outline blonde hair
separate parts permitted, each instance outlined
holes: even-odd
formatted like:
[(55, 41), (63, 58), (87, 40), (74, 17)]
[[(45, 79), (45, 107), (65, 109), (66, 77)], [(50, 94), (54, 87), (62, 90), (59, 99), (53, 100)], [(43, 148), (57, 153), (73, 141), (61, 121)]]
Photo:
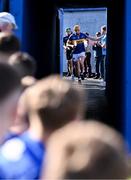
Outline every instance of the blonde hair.
[(79, 25), (75, 25), (73, 29), (74, 29), (74, 31), (80, 30), (80, 26)]
[(18, 38), (12, 33), (8, 32), (1, 32), (0, 35), (0, 52), (6, 54), (10, 54), (10, 55), (14, 53), (15, 53), (20, 50), (20, 42)]

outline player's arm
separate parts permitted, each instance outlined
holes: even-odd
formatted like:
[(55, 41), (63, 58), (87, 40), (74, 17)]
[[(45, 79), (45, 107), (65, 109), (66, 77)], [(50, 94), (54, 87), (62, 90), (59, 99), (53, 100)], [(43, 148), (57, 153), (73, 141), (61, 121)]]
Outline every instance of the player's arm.
[(68, 49), (69, 49), (69, 47), (66, 43), (66, 46), (64, 42), (63, 45), (63, 47), (65, 51)]
[(102, 45), (100, 41), (99, 40), (96, 44), (98, 45), (96, 46), (102, 47)]
[(86, 38), (89, 40), (96, 41), (100, 41), (103, 37), (103, 35), (99, 37), (95, 37), (87, 36)]
[(63, 44), (63, 47), (66, 51), (66, 47), (65, 44)]
[(74, 46), (74, 42), (69, 39), (67, 42), (67, 46), (70, 47), (74, 48), (75, 44)]
[(66, 45), (64, 37), (63, 39), (63, 47), (65, 51), (66, 49)]
[(102, 45), (101, 43), (101, 46), (102, 48), (106, 48), (106, 43), (105, 41)]

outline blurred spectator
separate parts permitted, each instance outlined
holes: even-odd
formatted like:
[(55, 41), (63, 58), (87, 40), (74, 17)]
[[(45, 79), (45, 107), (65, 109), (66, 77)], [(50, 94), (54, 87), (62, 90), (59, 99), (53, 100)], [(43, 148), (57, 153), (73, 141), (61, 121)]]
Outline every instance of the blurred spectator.
[(10, 65), (14, 66), (15, 69), (20, 73), (21, 77), (30, 76), (34, 76), (35, 74), (36, 68), (36, 64), (34, 58), (29, 55), (28, 53), (18, 52), (14, 54), (9, 58), (9, 60), (8, 61)]
[(4, 63), (0, 63), (0, 84), (1, 82), (0, 91), (0, 119), (1, 123), (0, 128), (0, 139), (6, 133), (8, 129), (12, 124), (15, 118), (16, 114), (16, 112), (17, 102), (21, 93), (21, 91), (20, 78), (15, 70), (10, 66)]
[[(35, 73), (36, 69), (36, 64), (34, 58), (29, 55), (28, 53), (18, 52), (10, 56), (8, 63), (12, 66), (13, 66), (20, 76), (21, 80), (22, 87), (24, 87), (24, 89), (32, 85), (36, 82), (36, 79), (33, 77)], [(23, 102), (25, 92), (23, 92), (19, 100), (17, 108), (17, 114), (15, 119), (14, 122), (10, 128), (9, 132), (8, 133), (5, 138), (5, 141), (15, 137), (19, 135), (28, 129), (29, 125), (29, 122), (27, 116), (26, 110), (24, 106), (24, 100)]]
[(28, 54), (29, 53), (17, 52), (10, 56), (9, 61), (8, 59), (8, 63), (16, 69), (16, 72), (17, 70), (21, 77), (21, 79), (22, 85), (27, 86), (27, 87), (33, 84), (34, 84), (35, 80), (35, 78), (33, 78), (35, 74), (36, 70), (36, 63), (33, 57)]
[(128, 169), (127, 162), (126, 147), (122, 137), (114, 130), (103, 124), (93, 121), (87, 122), (76, 122), (69, 125), (55, 132), (50, 138), (48, 142), (47, 149), (47, 154), (45, 164), (45, 170), (44, 174), (43, 179), (56, 179), (54, 180), (63, 179), (124, 179), (128, 178)]
[(7, 62), (8, 58), (9, 58), (9, 56), (16, 52), (20, 50), (20, 43), (18, 39), (14, 34), (6, 32), (2, 32), (4, 33), (0, 33), (0, 61), (5, 62)]
[(11, 139), (15, 137), (17, 137), (23, 133), (27, 130), (28, 130), (29, 126), (29, 121), (27, 116), (27, 112), (25, 107), (24, 100), (25, 93), (23, 92), (20, 97), (17, 105), (16, 115), (13, 122), (11, 127), (9, 128), (8, 132), (5, 137), (4, 140), (4, 142)]
[(12, 14), (5, 12), (1, 12), (0, 15), (0, 32), (11, 32), (13, 30), (18, 28), (16, 24), (14, 16)]
[(45, 146), (49, 136), (54, 131), (73, 121), (81, 119), (83, 116), (84, 112), (83, 93), (79, 90), (75, 88), (72, 84), (63, 80), (58, 76), (51, 76), (39, 81), (34, 85), (27, 89), (24, 96), (23, 104), (25, 109), (28, 114), (29, 124), (29, 130), (20, 136), (7, 141), (5, 143), (2, 147), (0, 153), (0, 173), (1, 171), (0, 177), (6, 179), (38, 179), (40, 176), (42, 164), (42, 159), (45, 154)]

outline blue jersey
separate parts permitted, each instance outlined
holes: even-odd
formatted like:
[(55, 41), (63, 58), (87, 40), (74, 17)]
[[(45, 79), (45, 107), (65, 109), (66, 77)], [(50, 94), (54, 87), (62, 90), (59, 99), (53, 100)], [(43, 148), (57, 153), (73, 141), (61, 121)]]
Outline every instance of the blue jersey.
[(63, 42), (66, 47), (66, 45), (68, 40), (70, 36), (66, 36), (63, 38)]
[(87, 35), (83, 33), (78, 34), (80, 35), (74, 34), (72, 34), (69, 38), (70, 43), (74, 45), (76, 44), (76, 46), (73, 52), (73, 54), (79, 54), (83, 52), (85, 52), (84, 40), (85, 41), (87, 37)]
[(20, 134), (9, 132), (5, 135), (5, 136), (3, 140), (3, 143), (7, 142), (6, 141), (16, 137), (19, 137)]
[(2, 146), (0, 150), (0, 179), (39, 179), (40, 177), (42, 166), (43, 158), (45, 153), (45, 149), (43, 143), (38, 141), (34, 141), (29, 135), (27, 132), (22, 135), (18, 137), (15, 137), (5, 142)]

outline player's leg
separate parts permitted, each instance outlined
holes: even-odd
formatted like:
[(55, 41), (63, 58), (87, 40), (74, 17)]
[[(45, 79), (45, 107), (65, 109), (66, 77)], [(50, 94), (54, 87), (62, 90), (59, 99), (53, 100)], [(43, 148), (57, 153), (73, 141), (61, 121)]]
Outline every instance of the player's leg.
[(67, 77), (70, 76), (70, 72), (69, 65), (69, 61), (67, 59)]
[(101, 77), (104, 81), (105, 75), (105, 61), (104, 63), (105, 59), (105, 56), (102, 56), (101, 63), (101, 68), (100, 66), (101, 70)]
[(87, 75), (87, 65), (88, 67), (87, 63), (87, 59), (88, 61), (87, 56), (87, 52), (84, 60), (84, 77), (88, 76)]
[(70, 58), (70, 54), (69, 50), (66, 50), (66, 54), (67, 62), (67, 69), (68, 71), (67, 76), (71, 76), (70, 61), (69, 63)]
[(100, 63), (100, 58), (99, 57), (95, 57), (96, 65), (96, 73), (94, 79), (99, 79), (100, 75), (99, 69)]
[(78, 78), (78, 82), (80, 83), (81, 82), (81, 78), (80, 74), (81, 70), (80, 67), (79, 54), (73, 54), (73, 60), (75, 67)]
[(87, 59), (88, 73), (88, 77), (91, 78), (92, 77), (92, 73), (91, 62), (91, 53), (89, 51), (87, 54)]
[(69, 63), (70, 72), (72, 80), (74, 80), (73, 65), (73, 62), (71, 58), (69, 61), (68, 59)]
[(81, 83), (81, 66), (79, 58), (76, 63), (77, 69), (78, 79), (78, 83)]
[(81, 55), (80, 53), (79, 61), (81, 68), (81, 77), (83, 81), (84, 79), (84, 64), (85, 56), (83, 52)]

